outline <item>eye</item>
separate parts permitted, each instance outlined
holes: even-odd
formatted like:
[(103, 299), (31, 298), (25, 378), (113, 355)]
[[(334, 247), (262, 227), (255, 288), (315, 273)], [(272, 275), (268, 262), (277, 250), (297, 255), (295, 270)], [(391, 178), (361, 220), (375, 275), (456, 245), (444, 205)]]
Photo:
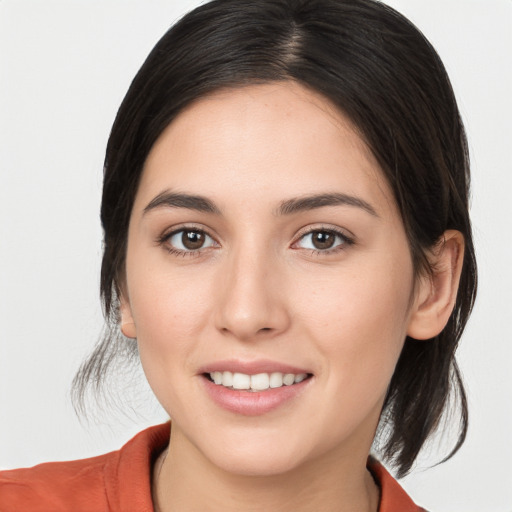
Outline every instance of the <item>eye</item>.
[(166, 239), (168, 245), (170, 245), (173, 250), (184, 253), (198, 251), (215, 245), (213, 238), (208, 235), (203, 231), (196, 229), (181, 229), (181, 230), (171, 233)]
[(350, 239), (342, 233), (331, 229), (316, 229), (318, 230), (313, 230), (303, 235), (296, 244), (300, 248), (323, 252), (327, 252), (338, 249), (345, 245), (349, 245), (353, 243), (351, 239)]

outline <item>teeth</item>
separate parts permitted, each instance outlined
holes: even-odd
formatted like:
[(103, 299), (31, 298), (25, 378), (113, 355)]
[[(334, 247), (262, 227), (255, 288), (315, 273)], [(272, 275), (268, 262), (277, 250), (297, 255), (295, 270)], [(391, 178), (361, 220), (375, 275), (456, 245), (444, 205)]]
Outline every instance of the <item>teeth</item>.
[(239, 373), (233, 373), (228, 371), (222, 372), (216, 371), (210, 373), (210, 377), (215, 384), (238, 390), (263, 391), (272, 388), (278, 388), (284, 385), (287, 386), (302, 382), (308, 375), (304, 373), (300, 374), (285, 374), (278, 372), (270, 373), (272, 374), (264, 373), (250, 375)]
[(269, 381), (270, 388), (275, 388), (282, 387), (283, 383), (283, 374), (278, 372), (274, 373), (271, 373)]
[(269, 388), (269, 383), (270, 379), (269, 375), (265, 373), (260, 373), (262, 374), (252, 375), (250, 379), (251, 382), (251, 386), (250, 386), (252, 390), (260, 391), (265, 390)]
[(288, 386), (293, 384), (295, 379), (295, 375), (293, 374), (285, 374), (283, 377), (283, 384)]
[(233, 389), (244, 390), (250, 389), (251, 385), (251, 377), (248, 375), (240, 373), (234, 373), (233, 375), (232, 384)]
[(231, 372), (227, 371), (226, 371), (221, 374), (222, 375), (222, 379), (221, 382), (218, 383), (223, 385), (228, 387), (233, 386), (233, 375)]

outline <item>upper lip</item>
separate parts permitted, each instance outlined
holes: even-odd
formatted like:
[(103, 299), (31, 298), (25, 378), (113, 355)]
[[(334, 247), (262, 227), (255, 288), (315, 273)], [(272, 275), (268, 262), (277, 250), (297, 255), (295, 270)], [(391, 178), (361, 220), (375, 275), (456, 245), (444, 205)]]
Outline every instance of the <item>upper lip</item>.
[(235, 373), (241, 373), (251, 375), (262, 373), (272, 373), (279, 372), (285, 374), (305, 374), (312, 373), (303, 368), (275, 361), (262, 359), (249, 361), (231, 359), (227, 360), (223, 360), (210, 363), (200, 368), (199, 374), (210, 373), (217, 371), (221, 372), (228, 371)]

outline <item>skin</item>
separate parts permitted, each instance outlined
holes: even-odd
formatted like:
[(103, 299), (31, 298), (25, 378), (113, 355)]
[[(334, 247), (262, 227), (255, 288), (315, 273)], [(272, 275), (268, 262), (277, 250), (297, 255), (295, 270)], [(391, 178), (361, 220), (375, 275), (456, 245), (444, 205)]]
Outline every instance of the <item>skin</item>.
[[(407, 333), (420, 339), (432, 337), (443, 328), (453, 307), (463, 253), (463, 238), (456, 232), (446, 232), (443, 249), (431, 253), (438, 270), (432, 279), (415, 278), (408, 243), (395, 201), (375, 159), (350, 122), (323, 97), (293, 83), (276, 83), (218, 92), (189, 106), (163, 133), (148, 156), (133, 208), (129, 229), (124, 291), (121, 301), (121, 325), (124, 335), (137, 338), (143, 368), (155, 394), (172, 419), (171, 443), (155, 466), (153, 495), (157, 511), (222, 510), (377, 511), (379, 490), (365, 467), (386, 392)], [(262, 415), (245, 416), (222, 409), (205, 393), (200, 368), (225, 358), (246, 361), (266, 359), (305, 368), (312, 376), (297, 396), (280, 407)], [(280, 204), (293, 198), (326, 193), (342, 193), (365, 203), (332, 205), (279, 214)], [(207, 212), (163, 205), (146, 209), (161, 193), (170, 192), (205, 196), (219, 212)], [(166, 236), (184, 227), (208, 233), (203, 248), (176, 255), (181, 235)], [(313, 229), (323, 232), (337, 230), (332, 249), (315, 250), (310, 233)]]

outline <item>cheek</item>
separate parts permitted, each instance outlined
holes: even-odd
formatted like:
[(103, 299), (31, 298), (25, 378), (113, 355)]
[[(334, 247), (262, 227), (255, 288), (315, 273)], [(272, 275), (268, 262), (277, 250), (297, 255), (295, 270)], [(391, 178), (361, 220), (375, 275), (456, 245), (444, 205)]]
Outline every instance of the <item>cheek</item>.
[(340, 379), (348, 388), (357, 382), (363, 387), (386, 389), (401, 351), (407, 330), (410, 294), (412, 287), (412, 265), (405, 258), (403, 262), (383, 261), (366, 266), (360, 261), (357, 271), (334, 272), (323, 279), (316, 279), (314, 285), (309, 279), (302, 282), (304, 293), (308, 289), (315, 290), (308, 294), (308, 301), (302, 301), (301, 311), (297, 316), (303, 319), (303, 329), (309, 330), (309, 335), (329, 360), (328, 370), (330, 378), (339, 385)]
[[(192, 272), (188, 268), (182, 269), (170, 269), (165, 255), (157, 254), (152, 263), (151, 257), (140, 258), (138, 254), (134, 254), (131, 260), (134, 264), (130, 268), (130, 258), (127, 263), (128, 288), (133, 315), (139, 338), (151, 333), (148, 342), (158, 341), (161, 337), (178, 341), (182, 338), (187, 338), (200, 328), (206, 315), (206, 311), (210, 306), (208, 298), (211, 294), (211, 281), (207, 276)], [(144, 266), (137, 263), (142, 260), (150, 261)]]
[(146, 256), (147, 265), (134, 264), (142, 261), (134, 254), (127, 262), (128, 290), (133, 318), (135, 324), (141, 362), (149, 382), (157, 396), (161, 396), (157, 389), (160, 383), (174, 381), (173, 386), (168, 386), (168, 390), (178, 390), (180, 385), (179, 376), (193, 371), (188, 368), (190, 353), (194, 351), (200, 337), (199, 333), (203, 330), (210, 316), (211, 300), (211, 289), (210, 280), (196, 275), (190, 272), (170, 272), (165, 262), (165, 255), (152, 264)]
[(177, 276), (154, 271), (148, 267), (147, 271), (130, 274), (133, 293), (130, 297), (137, 333), (137, 342), (141, 364), (149, 384), (158, 400), (170, 416), (181, 415), (180, 411), (188, 410), (187, 399), (190, 392), (189, 386), (190, 378), (195, 374), (191, 363), (195, 359), (190, 356), (199, 351), (198, 341), (205, 322), (208, 317), (207, 290), (204, 286), (198, 290), (198, 284), (188, 279), (181, 279)]

